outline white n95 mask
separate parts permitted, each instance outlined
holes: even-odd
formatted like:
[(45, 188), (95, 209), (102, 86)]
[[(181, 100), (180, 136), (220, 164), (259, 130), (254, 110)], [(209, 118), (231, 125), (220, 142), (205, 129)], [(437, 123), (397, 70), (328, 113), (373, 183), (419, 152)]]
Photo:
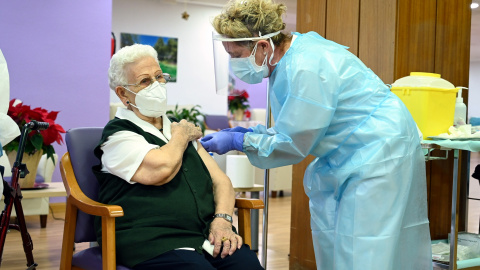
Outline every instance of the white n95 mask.
[(250, 56), (242, 58), (231, 58), (230, 63), (233, 73), (241, 80), (247, 83), (252, 84), (256, 84), (262, 82), (262, 79), (267, 77), (269, 72), (267, 64), (267, 55), (265, 55), (265, 58), (262, 64), (262, 66), (258, 66), (255, 61), (255, 55), (258, 43), (257, 43), (254, 48)]
[(128, 91), (136, 95), (135, 100), (135, 105), (129, 102), (129, 104), (138, 109), (141, 114), (148, 117), (159, 117), (166, 113), (167, 101), (167, 96), (166, 89), (165, 85), (158, 83), (160, 82), (155, 81), (154, 83), (136, 93), (125, 87)]

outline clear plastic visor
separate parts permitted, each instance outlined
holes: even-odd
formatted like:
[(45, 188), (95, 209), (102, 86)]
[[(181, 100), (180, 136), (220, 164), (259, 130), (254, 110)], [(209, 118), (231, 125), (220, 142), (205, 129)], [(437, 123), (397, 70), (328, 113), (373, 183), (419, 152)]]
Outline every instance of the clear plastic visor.
[(212, 32), (213, 50), (214, 59), (215, 79), (216, 91), (218, 95), (231, 96), (239, 95), (239, 93), (233, 91), (233, 87), (234, 81), (238, 79), (233, 73), (230, 68), (230, 55), (226, 51), (223, 42), (251, 41), (265, 40), (276, 35), (280, 33), (280, 31), (257, 37), (243, 38), (231, 38), (220, 35), (215, 32)]

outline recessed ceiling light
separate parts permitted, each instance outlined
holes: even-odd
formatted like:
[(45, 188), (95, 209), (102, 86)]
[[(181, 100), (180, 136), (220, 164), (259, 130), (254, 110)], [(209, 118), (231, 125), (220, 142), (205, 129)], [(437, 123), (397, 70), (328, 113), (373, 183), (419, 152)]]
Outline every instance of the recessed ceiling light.
[(479, 4), (477, 3), (472, 3), (471, 6), (472, 9), (475, 9), (479, 7)]

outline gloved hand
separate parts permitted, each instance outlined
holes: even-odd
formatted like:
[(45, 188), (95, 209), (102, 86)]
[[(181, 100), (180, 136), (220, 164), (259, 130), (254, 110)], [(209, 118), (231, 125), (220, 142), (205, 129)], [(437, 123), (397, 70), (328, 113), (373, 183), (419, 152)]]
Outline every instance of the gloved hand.
[(207, 152), (214, 152), (218, 154), (224, 154), (232, 150), (243, 151), (243, 145), (244, 133), (238, 132), (216, 132), (203, 137), (200, 141), (203, 146)]
[(253, 129), (249, 128), (248, 129), (238, 126), (237, 126), (233, 128), (229, 128), (221, 130), (221, 132), (239, 132), (244, 133), (249, 132), (253, 132)]

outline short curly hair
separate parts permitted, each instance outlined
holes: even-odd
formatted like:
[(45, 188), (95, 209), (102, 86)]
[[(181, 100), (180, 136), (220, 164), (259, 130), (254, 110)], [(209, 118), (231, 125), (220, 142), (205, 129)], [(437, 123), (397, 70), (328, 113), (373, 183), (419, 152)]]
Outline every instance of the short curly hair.
[(133, 63), (144, 57), (152, 57), (158, 60), (158, 53), (152, 46), (148, 45), (139, 44), (135, 44), (130, 46), (126, 46), (122, 48), (117, 52), (113, 55), (110, 61), (110, 66), (108, 71), (109, 83), (109, 87), (113, 90), (120, 85), (124, 85), (128, 83), (126, 76), (125, 70), (125, 66), (130, 63)]
[[(286, 13), (286, 6), (283, 4), (278, 4), (270, 0), (230, 0), (225, 7), (221, 14), (218, 15), (213, 19), (212, 24), (216, 31), (220, 34), (234, 38), (243, 38), (259, 36), (259, 32), (263, 35), (280, 31), (285, 29), (285, 23), (283, 22), (282, 15)], [(281, 44), (287, 36), (281, 33), (271, 38), (275, 45)]]

